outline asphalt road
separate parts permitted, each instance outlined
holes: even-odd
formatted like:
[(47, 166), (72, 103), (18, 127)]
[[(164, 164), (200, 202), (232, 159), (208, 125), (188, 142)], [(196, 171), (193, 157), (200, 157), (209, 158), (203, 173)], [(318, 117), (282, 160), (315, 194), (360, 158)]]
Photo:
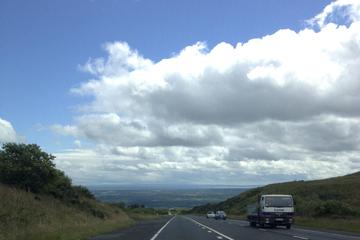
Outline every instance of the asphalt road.
[(128, 229), (116, 231), (108, 234), (95, 237), (91, 240), (216, 240), (220, 239), (229, 240), (312, 240), (360, 240), (360, 235), (348, 235), (337, 233), (302, 229), (298, 228), (293, 228), (289, 230), (279, 227), (275, 229), (265, 228), (254, 228), (248, 226), (248, 222), (240, 220), (222, 220), (206, 219), (205, 217), (193, 216), (176, 216), (142, 222)]

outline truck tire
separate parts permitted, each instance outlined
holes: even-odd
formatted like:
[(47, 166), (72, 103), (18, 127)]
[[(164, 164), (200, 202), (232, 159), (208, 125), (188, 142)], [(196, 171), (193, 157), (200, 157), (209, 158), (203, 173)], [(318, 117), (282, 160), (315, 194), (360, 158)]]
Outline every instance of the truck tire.
[(250, 226), (252, 227), (256, 227), (256, 222), (249, 222)]
[(292, 228), (291, 227), (291, 224), (287, 224), (286, 227), (288, 229)]

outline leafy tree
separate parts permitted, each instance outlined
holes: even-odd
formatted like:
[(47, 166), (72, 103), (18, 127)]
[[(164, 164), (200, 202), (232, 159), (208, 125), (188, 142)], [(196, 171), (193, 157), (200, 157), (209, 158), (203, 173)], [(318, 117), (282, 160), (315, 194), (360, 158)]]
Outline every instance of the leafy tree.
[(31, 192), (37, 193), (42, 191), (45, 185), (55, 178), (58, 173), (53, 162), (55, 157), (41, 150), (40, 147), (34, 144), (5, 143), (0, 151), (0, 182), (11, 185), (16, 186)]
[(0, 182), (6, 184), (14, 186), (35, 193), (41, 193), (51, 195), (66, 202), (74, 204), (80, 204), (80, 197), (86, 198), (95, 199), (94, 195), (86, 188), (81, 186), (73, 186), (70, 178), (66, 176), (64, 172), (55, 168), (53, 161), (56, 157), (41, 150), (40, 147), (34, 144), (5, 143), (0, 150)]

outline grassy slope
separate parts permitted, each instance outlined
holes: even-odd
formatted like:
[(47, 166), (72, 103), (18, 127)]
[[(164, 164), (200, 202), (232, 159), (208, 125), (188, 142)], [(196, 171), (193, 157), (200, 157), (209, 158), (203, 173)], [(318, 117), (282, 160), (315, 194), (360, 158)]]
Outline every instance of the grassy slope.
[(305, 226), (326, 228), (338, 230), (360, 231), (360, 172), (348, 175), (329, 179), (310, 181), (296, 181), (269, 185), (244, 192), (237, 196), (220, 203), (211, 205), (211, 204), (195, 207), (191, 212), (199, 213), (203, 213), (209, 210), (223, 209), (232, 215), (245, 215), (246, 205), (256, 201), (258, 195), (268, 193), (289, 194), (293, 194), (296, 203), (297, 223)]
[(50, 240), (54, 239), (61, 240), (61, 239), (72, 240), (84, 239), (89, 236), (109, 231), (116, 228), (128, 226), (134, 222), (128, 215), (119, 208), (88, 199), (83, 199), (83, 202), (87, 207), (103, 213), (106, 218), (96, 217), (88, 211), (83, 211), (78, 208), (65, 205), (58, 200), (45, 196), (39, 196), (6, 186), (0, 184), (0, 240), (13, 240), (17, 239), (26, 240)]

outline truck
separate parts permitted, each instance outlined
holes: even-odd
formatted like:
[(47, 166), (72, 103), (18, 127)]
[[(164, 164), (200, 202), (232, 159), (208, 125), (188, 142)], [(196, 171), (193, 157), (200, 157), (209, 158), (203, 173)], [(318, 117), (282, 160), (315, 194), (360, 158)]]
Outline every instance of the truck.
[(247, 206), (247, 219), (250, 226), (255, 227), (258, 225), (263, 228), (266, 225), (272, 227), (280, 226), (284, 226), (289, 230), (294, 222), (294, 203), (292, 195), (268, 194), (266, 195), (260, 195), (256, 203)]

